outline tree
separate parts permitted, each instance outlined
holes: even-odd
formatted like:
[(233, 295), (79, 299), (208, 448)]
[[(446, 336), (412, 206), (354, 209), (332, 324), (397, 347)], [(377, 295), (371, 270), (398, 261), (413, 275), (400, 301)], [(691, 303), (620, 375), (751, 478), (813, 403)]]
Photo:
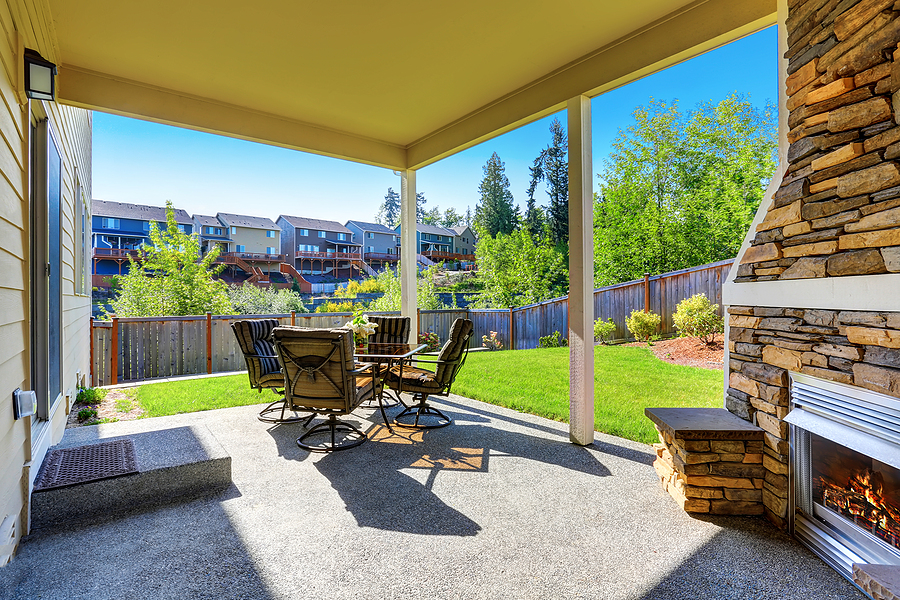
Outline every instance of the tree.
[(218, 314), (228, 314), (233, 309), (227, 294), (227, 284), (212, 277), (224, 268), (224, 264), (213, 264), (221, 251), (215, 245), (205, 256), (201, 256), (199, 237), (179, 231), (175, 218), (172, 203), (167, 201), (166, 212), (166, 227), (163, 231), (151, 221), (149, 234), (151, 245), (142, 247), (143, 256), (140, 262), (131, 257), (129, 261), (129, 272), (118, 279), (119, 294), (111, 303), (115, 314), (121, 317), (170, 316), (196, 315), (211, 312)]
[(400, 216), (400, 195), (391, 188), (389, 188), (387, 193), (376, 217), (376, 222), (393, 229), (399, 224)]
[(468, 206), (467, 206), (465, 218), (465, 225), (470, 228), (473, 224), (473, 219), (470, 207)]
[[(550, 224), (550, 235), (554, 244), (563, 245), (568, 244), (568, 184), (567, 135), (559, 119), (554, 119), (550, 125), (551, 143), (541, 151), (530, 168), (531, 178), (529, 187), (527, 191), (528, 199), (524, 220), (524, 224), (534, 236), (543, 230), (543, 220)], [(549, 200), (546, 212), (537, 207), (534, 196), (538, 185), (542, 181), (546, 181)]]
[(568, 272), (565, 265), (565, 257), (546, 239), (534, 238), (527, 229), (517, 229), (508, 234), (501, 233), (493, 238), (482, 231), (479, 235), (476, 251), (480, 277), (485, 285), (479, 299), (479, 304), (485, 307), (508, 308), (535, 303), (566, 294), (568, 283)]
[(420, 222), (424, 224), (436, 226), (440, 226), (443, 218), (439, 207), (436, 206), (429, 211), (425, 211), (424, 216)]
[(426, 212), (424, 207), (427, 201), (425, 197), (423, 192), (417, 192), (416, 197), (416, 223), (423, 223), (426, 216)]
[(505, 166), (495, 151), (483, 167), (484, 176), (479, 186), (480, 200), (476, 206), (475, 215), (475, 224), (492, 237), (500, 233), (509, 234), (514, 230), (517, 222), (517, 215), (513, 203), (513, 196), (509, 188), (509, 182), (505, 172)]
[(554, 119), (551, 125), (551, 144), (547, 147), (543, 170), (547, 181), (549, 200), (547, 214), (554, 244), (568, 244), (568, 163), (567, 152), (568, 148), (567, 135), (558, 119)]
[(233, 314), (253, 315), (284, 314), (294, 311), (300, 313), (310, 312), (305, 306), (300, 294), (288, 289), (279, 290), (275, 287), (263, 288), (245, 282), (241, 285), (229, 287), (228, 295), (233, 307)]
[(458, 213), (455, 209), (451, 207), (444, 212), (440, 225), (447, 228), (462, 226), (464, 222), (463, 216)]
[[(377, 277), (378, 283), (383, 292), (382, 296), (373, 300), (369, 307), (370, 311), (401, 311), (400, 263), (395, 270), (390, 267), (379, 273)], [(424, 310), (436, 310), (446, 308), (441, 301), (434, 283), (434, 277), (438, 268), (436, 264), (417, 274), (417, 307)]]
[(745, 99), (733, 94), (716, 105), (705, 103), (692, 112), (683, 115), (677, 104), (653, 100), (647, 107), (638, 107), (634, 112), (635, 123), (617, 137), (601, 178), (602, 182), (594, 204), (595, 282), (599, 286), (640, 278), (645, 272), (660, 273), (735, 257), (775, 168), (774, 154), (777, 145), (774, 107), (768, 106), (760, 113)]

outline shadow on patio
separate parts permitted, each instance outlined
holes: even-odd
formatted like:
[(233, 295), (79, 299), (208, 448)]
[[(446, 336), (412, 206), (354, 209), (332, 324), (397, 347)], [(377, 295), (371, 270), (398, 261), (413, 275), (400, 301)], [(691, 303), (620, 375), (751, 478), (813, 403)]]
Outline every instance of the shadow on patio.
[(597, 433), (594, 445), (584, 448), (569, 444), (566, 425), (452, 395), (435, 402), (456, 420), (451, 427), (425, 432), (400, 429), (392, 436), (380, 425), (378, 412), (361, 410), (354, 414), (369, 430), (371, 441), (355, 449), (328, 455), (311, 455), (294, 445), (300, 426), (271, 426), (257, 421), (253, 406), (100, 426), (100, 438), (185, 425), (205, 424), (232, 457), (233, 488), (218, 496), (157, 508), (149, 512), (39, 532), (26, 540), (16, 560), (0, 573), (0, 596), (15, 598), (273, 598), (357, 596), (367, 598), (582, 598), (637, 599), (703, 598), (842, 599), (863, 598), (856, 590), (801, 546), (763, 521), (751, 518), (695, 519), (687, 515), (659, 487), (648, 446)]

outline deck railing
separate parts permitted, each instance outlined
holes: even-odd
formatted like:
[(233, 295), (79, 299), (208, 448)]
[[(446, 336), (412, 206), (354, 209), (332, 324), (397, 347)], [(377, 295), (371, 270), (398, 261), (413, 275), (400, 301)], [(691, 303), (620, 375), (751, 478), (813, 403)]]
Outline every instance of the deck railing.
[[(92, 382), (97, 385), (206, 373), (238, 371), (246, 368), (243, 357), (229, 325), (236, 320), (259, 318), (277, 318), (281, 324), (309, 327), (335, 327), (344, 325), (353, 315), (347, 313), (296, 313), (273, 315), (208, 315), (180, 317), (115, 318), (110, 321), (91, 321)], [(733, 260), (728, 260), (597, 289), (594, 293), (594, 318), (612, 318), (617, 327), (612, 339), (624, 340), (629, 337), (624, 319), (634, 310), (649, 309), (663, 316), (660, 333), (664, 335), (676, 333), (671, 318), (679, 301), (698, 293), (705, 293), (711, 302), (719, 304), (721, 315), (722, 287)], [(558, 331), (564, 336), (568, 335), (568, 297), (563, 297), (532, 305), (511, 309), (464, 309), (424, 310), (417, 312), (418, 330), (435, 332), (443, 342), (447, 340), (452, 322), (459, 317), (473, 319), (475, 329), (471, 347), (479, 347), (483, 336), (495, 330), (505, 349), (537, 348), (539, 338)]]

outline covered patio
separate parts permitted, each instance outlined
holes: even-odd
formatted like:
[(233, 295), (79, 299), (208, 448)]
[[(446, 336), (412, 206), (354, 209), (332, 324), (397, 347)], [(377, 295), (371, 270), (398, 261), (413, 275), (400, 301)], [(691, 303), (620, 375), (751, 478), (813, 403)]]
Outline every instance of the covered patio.
[(57, 599), (200, 598), (443, 598), (742, 599), (851, 600), (865, 597), (801, 545), (760, 518), (732, 517), (691, 518), (659, 487), (652, 447), (598, 433), (591, 447), (569, 444), (567, 425), (452, 395), (438, 405), (456, 420), (452, 427), (423, 433), (403, 429), (388, 437), (375, 411), (361, 409), (353, 415), (374, 439), (352, 451), (324, 455), (305, 452), (294, 444), (301, 427), (257, 422), (255, 406), (109, 424), (69, 431), (63, 445), (181, 427), (207, 428), (231, 457), (233, 482), (224, 492), (187, 501), (178, 499), (133, 515), (94, 514), (86, 521), (40, 529), (30, 536), (0, 578), (0, 597)]

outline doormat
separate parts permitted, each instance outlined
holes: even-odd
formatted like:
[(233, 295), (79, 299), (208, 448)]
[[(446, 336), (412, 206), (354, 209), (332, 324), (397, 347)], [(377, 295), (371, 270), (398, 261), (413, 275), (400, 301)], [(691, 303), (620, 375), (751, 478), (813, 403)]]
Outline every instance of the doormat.
[(129, 438), (78, 447), (50, 450), (45, 459), (35, 485), (36, 492), (59, 488), (136, 473), (138, 472), (133, 442)]

